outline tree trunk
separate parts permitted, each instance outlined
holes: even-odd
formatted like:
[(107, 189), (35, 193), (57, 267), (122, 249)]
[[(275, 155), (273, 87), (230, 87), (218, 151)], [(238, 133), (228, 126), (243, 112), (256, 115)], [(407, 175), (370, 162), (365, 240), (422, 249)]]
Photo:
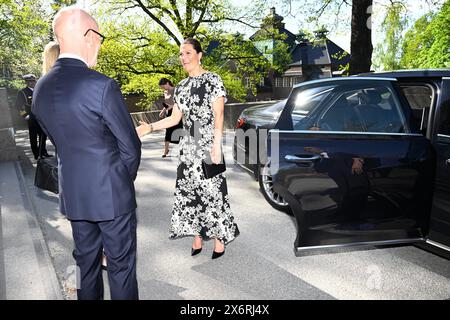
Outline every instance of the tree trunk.
[(373, 0), (352, 0), (351, 41), (351, 55), (349, 71), (350, 75), (355, 74), (362, 73), (370, 71), (373, 48), (372, 44), (371, 31), (372, 31), (371, 18), (372, 7)]

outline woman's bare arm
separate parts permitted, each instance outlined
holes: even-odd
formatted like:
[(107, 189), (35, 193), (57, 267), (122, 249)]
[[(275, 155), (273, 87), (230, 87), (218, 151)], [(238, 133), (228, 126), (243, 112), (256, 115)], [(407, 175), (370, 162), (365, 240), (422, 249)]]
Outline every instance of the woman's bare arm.
[(154, 131), (165, 129), (176, 125), (181, 121), (182, 117), (182, 113), (179, 109), (177, 105), (176, 104), (173, 106), (173, 110), (171, 116), (161, 120), (149, 124), (143, 121), (139, 121), (140, 125), (136, 129), (139, 137), (142, 137), (151, 132)]
[(224, 97), (219, 97), (213, 102), (214, 122), (214, 139), (213, 146), (211, 152), (211, 159), (215, 164), (220, 163), (222, 154), (221, 150), (221, 146), (223, 134), (224, 110), (224, 105), (225, 101)]

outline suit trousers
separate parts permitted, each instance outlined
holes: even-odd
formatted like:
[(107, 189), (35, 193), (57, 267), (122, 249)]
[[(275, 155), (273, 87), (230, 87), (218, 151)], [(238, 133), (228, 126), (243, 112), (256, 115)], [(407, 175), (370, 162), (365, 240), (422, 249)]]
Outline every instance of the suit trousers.
[[(46, 143), (47, 137), (44, 132), (41, 128), (39, 124), (35, 119), (32, 118), (27, 121), (28, 123), (29, 135), (30, 145), (35, 159), (37, 159), (40, 152), (42, 156), (43, 155), (47, 154), (46, 145)], [(39, 143), (38, 140), (38, 136), (39, 138)]]
[(75, 245), (73, 255), (79, 268), (77, 275), (79, 277), (78, 282), (77, 295), (79, 300), (102, 300), (104, 292), (101, 266), (102, 250), (104, 250), (107, 257), (107, 268), (111, 299), (130, 300), (138, 300), (138, 289), (136, 273), (136, 212), (134, 209), (131, 213), (125, 214), (117, 217), (113, 220), (96, 222), (82, 220), (80, 221), (71, 221), (73, 237)]

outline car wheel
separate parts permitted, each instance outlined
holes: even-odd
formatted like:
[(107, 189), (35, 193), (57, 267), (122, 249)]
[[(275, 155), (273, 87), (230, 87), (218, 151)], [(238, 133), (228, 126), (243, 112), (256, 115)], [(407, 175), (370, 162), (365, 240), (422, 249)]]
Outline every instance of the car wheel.
[(258, 175), (258, 179), (261, 193), (262, 193), (266, 200), (272, 207), (276, 209), (292, 215), (292, 212), (288, 203), (284, 200), (282, 196), (277, 193), (273, 191), (273, 182), (271, 174), (268, 166), (260, 166)]

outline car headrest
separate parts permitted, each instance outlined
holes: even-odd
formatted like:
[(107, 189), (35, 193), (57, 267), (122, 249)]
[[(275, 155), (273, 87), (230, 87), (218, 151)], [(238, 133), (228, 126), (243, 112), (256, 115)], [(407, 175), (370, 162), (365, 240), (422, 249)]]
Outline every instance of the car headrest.
[(361, 94), (361, 98), (364, 103), (367, 104), (379, 104), (382, 100), (381, 94), (376, 90), (364, 90), (364, 93)]

